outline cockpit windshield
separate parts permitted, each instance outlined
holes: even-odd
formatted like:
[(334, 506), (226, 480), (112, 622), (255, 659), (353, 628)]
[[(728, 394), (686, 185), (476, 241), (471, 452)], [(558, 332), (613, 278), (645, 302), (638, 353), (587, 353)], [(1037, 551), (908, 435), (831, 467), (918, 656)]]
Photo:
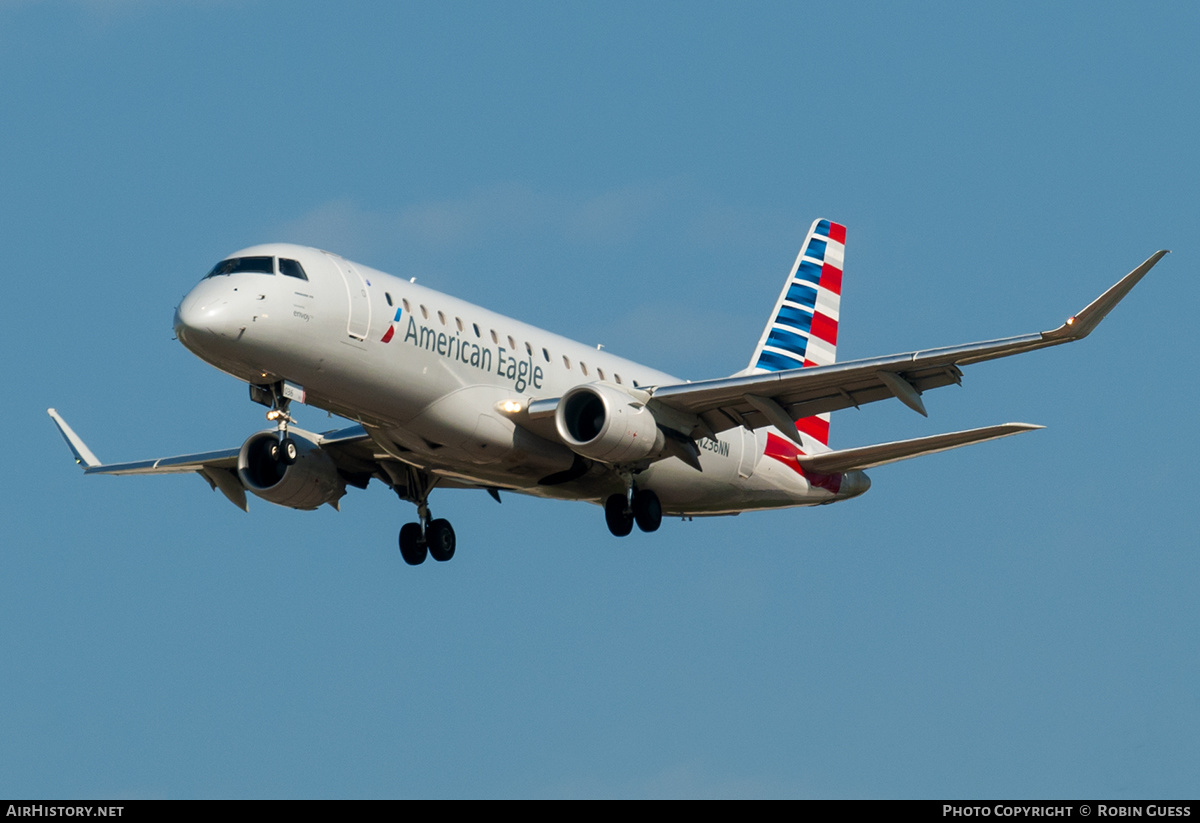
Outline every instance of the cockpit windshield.
[(231, 258), (221, 261), (212, 268), (204, 279), (222, 275), (245, 272), (271, 274), (275, 274), (274, 258), (270, 256), (254, 256), (250, 257)]
[(279, 258), (279, 269), (281, 274), (303, 280), (308, 279), (305, 271), (299, 261), (286, 258)]

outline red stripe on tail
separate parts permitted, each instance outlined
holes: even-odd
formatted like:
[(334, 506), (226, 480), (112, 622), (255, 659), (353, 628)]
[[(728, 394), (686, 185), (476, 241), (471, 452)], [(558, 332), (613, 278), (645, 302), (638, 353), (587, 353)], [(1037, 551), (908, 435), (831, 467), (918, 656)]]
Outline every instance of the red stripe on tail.
[(819, 417), (814, 416), (800, 419), (796, 422), (798, 430), (803, 434), (807, 435), (817, 440), (823, 444), (828, 444), (829, 436), (829, 421)]
[(837, 333), (838, 325), (836, 321), (816, 311), (813, 316), (810, 330), (810, 334), (833, 345), (837, 344)]
[(819, 282), (819, 286), (839, 295), (841, 292), (843, 271), (827, 263), (826, 262), (823, 266)]

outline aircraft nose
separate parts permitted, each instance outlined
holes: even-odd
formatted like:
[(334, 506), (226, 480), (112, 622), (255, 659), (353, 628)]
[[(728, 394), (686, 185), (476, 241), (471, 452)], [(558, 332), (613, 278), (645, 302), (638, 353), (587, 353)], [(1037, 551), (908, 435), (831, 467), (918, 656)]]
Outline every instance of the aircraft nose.
[(205, 280), (185, 296), (175, 310), (173, 324), (176, 335), (185, 345), (194, 350), (197, 345), (202, 345), (205, 340), (220, 339), (236, 340), (246, 329), (227, 290)]
[(188, 324), (183, 319), (181, 312), (181, 305), (177, 305), (174, 311), (173, 324), (173, 328), (177, 337), (181, 336), (181, 333), (185, 332)]
[(204, 327), (206, 306), (197, 297), (194, 290), (183, 297), (174, 312), (173, 325), (177, 336), (184, 340), (189, 333), (202, 331)]

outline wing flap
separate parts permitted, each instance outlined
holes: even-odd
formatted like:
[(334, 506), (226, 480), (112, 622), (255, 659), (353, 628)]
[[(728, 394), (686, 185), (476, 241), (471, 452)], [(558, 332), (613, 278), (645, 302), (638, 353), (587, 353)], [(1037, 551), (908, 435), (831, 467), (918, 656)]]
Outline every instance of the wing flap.
[(235, 470), (206, 466), (200, 470), (200, 474), (207, 480), (212, 488), (218, 490), (232, 503), (244, 511), (248, 512), (248, 507), (245, 489)]

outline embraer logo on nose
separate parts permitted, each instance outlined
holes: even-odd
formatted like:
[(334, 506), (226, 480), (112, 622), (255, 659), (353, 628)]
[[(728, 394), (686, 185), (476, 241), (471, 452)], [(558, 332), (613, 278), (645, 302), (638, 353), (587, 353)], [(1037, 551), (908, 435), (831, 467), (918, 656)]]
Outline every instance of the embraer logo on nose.
[(403, 310), (402, 308), (397, 308), (394, 319), (380, 341), (383, 343), (388, 343), (394, 336), (394, 324), (400, 322)]

